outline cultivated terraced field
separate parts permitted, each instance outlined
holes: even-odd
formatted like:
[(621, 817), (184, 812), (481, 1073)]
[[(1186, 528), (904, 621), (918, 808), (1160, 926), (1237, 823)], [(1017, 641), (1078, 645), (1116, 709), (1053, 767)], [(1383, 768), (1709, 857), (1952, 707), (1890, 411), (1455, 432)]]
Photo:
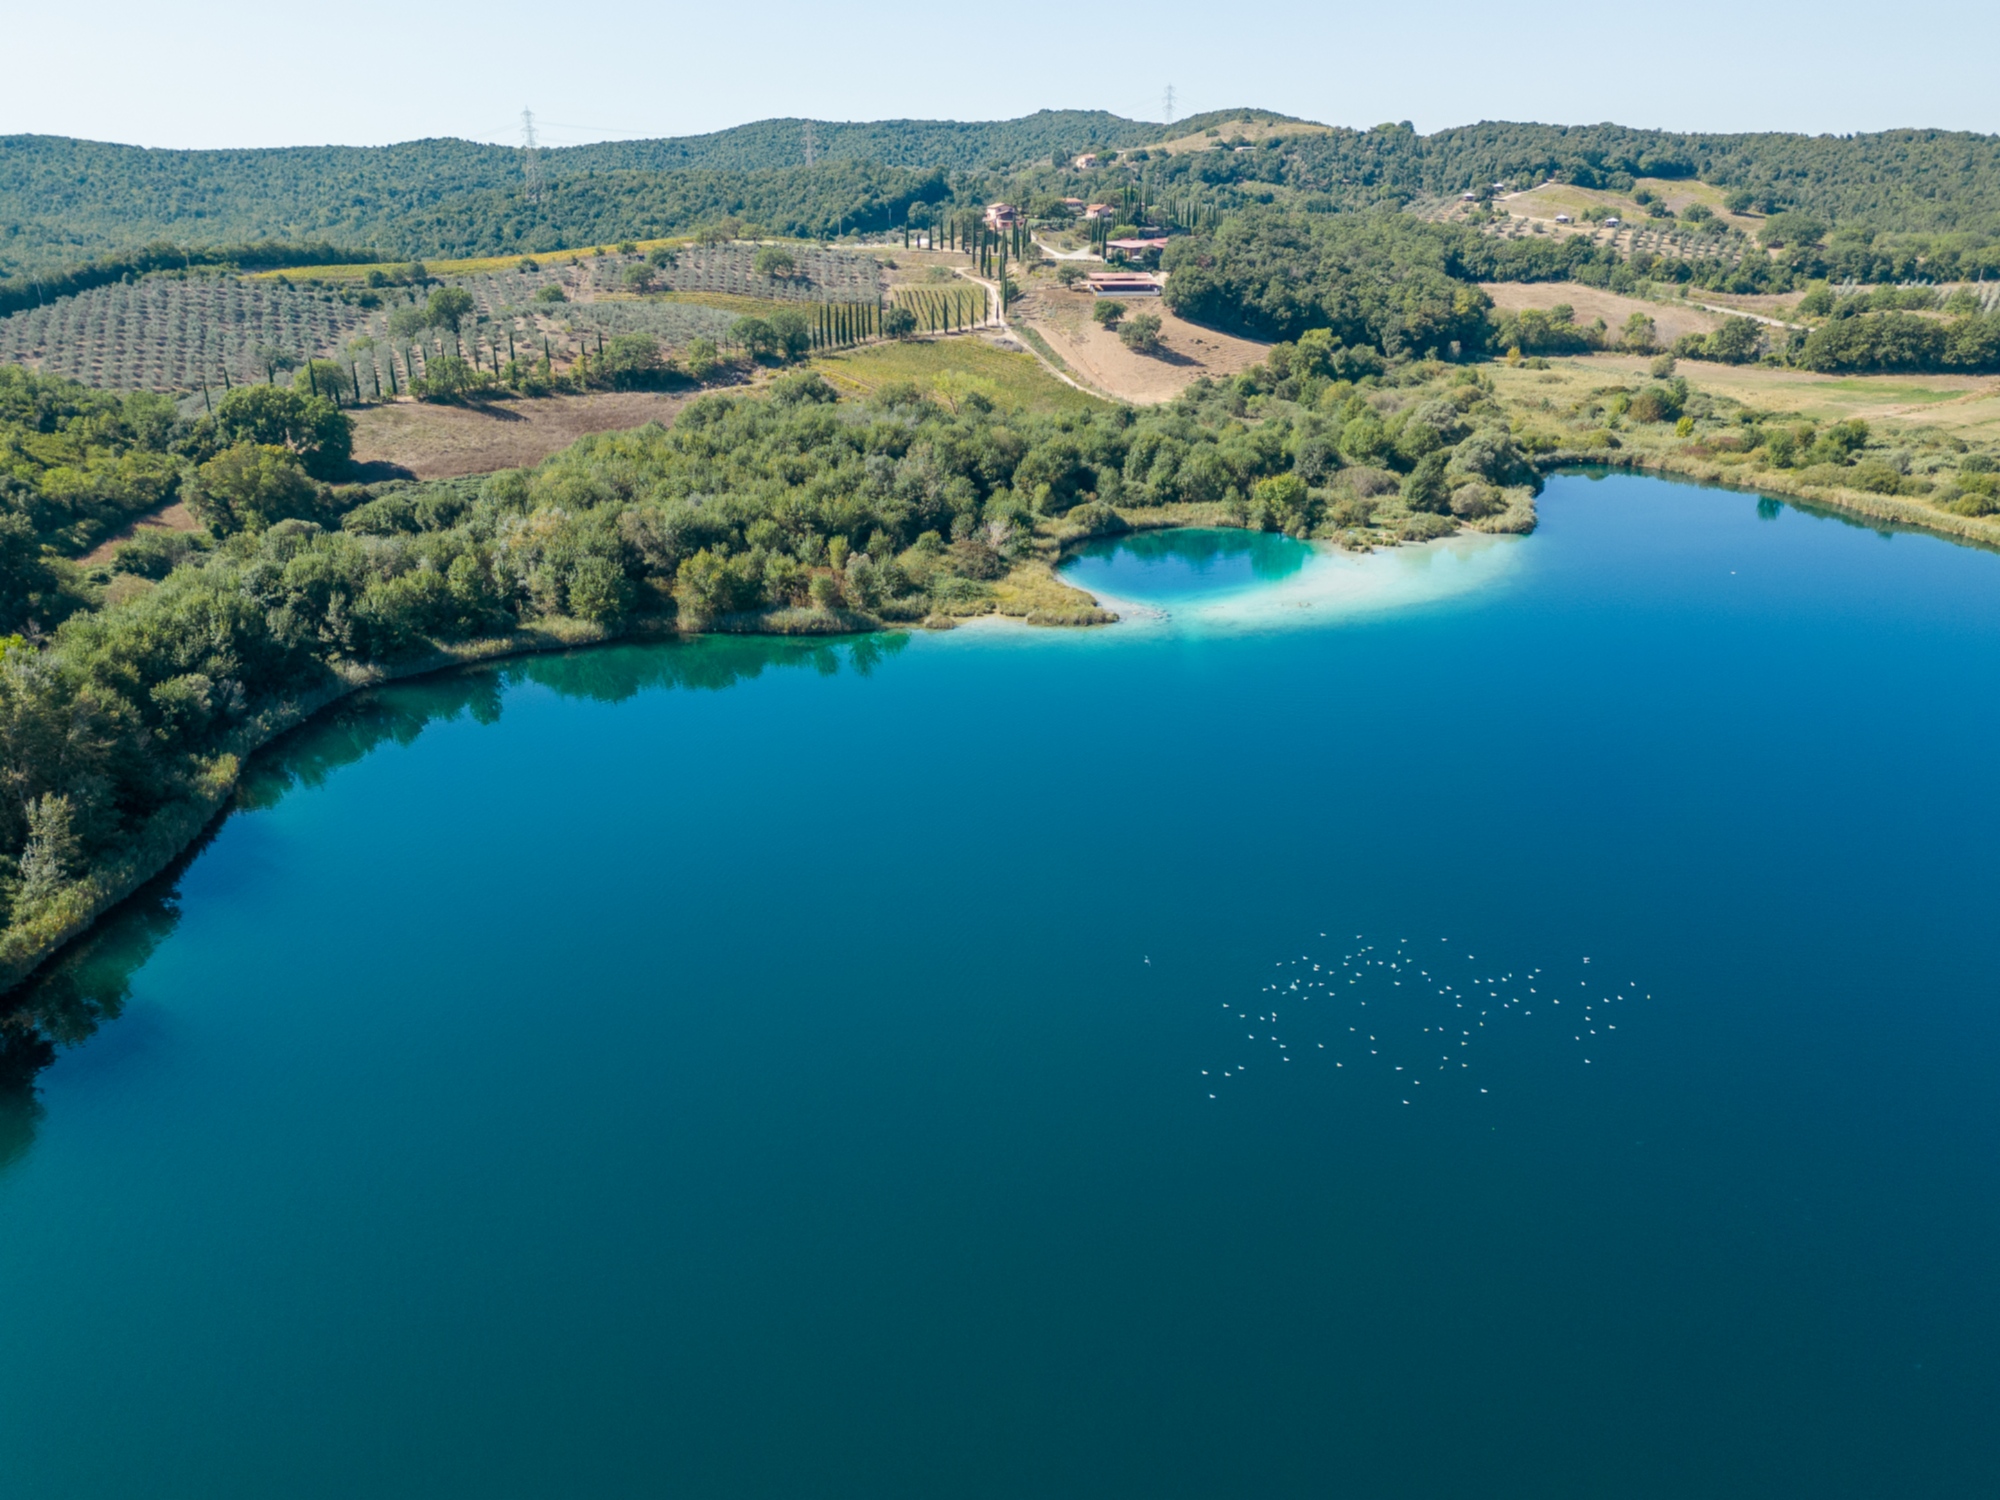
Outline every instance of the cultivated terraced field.
[[(882, 269), (872, 257), (837, 251), (794, 250), (795, 275), (776, 278), (756, 274), (754, 245), (686, 248), (656, 273), (655, 287), (679, 295), (674, 301), (622, 295), (626, 269), (641, 262), (640, 256), (551, 257), (525, 268), (444, 279), (472, 294), (475, 311), (456, 339), (432, 329), (412, 338), (390, 338), (388, 315), (420, 294), (404, 288), (382, 288), (376, 308), (345, 301), (326, 288), (263, 277), (154, 278), (97, 289), (0, 320), (0, 363), (22, 363), (106, 388), (181, 391), (264, 380), (274, 364), (280, 371), (316, 357), (340, 360), (363, 398), (408, 385), (432, 354), (457, 352), (487, 368), (514, 355), (547, 352), (561, 362), (600, 337), (643, 331), (678, 349), (697, 337), (721, 339), (741, 314), (737, 309), (700, 305), (703, 295), (770, 302), (875, 304), (881, 296)], [(536, 302), (534, 296), (548, 286), (562, 287), (566, 302)]]

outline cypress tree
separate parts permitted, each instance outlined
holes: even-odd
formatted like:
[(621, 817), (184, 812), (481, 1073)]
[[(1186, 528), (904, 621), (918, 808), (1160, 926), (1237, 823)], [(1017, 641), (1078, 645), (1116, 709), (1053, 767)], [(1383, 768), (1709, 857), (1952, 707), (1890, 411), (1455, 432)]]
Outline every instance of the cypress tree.
[(309, 359), (308, 364), (309, 383), (314, 397), (317, 398), (320, 394), (317, 387), (316, 374), (313, 361)]

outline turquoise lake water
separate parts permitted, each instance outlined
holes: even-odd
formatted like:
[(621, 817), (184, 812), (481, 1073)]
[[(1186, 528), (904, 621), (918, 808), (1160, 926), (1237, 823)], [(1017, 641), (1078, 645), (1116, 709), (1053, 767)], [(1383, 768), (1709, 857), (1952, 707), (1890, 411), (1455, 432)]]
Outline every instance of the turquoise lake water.
[(2000, 557), (1683, 484), (1567, 475), (1549, 484), (1538, 534), (1346, 558), (1270, 536), (1152, 537), (1095, 548), (1073, 571), (1129, 618), (1096, 632), (984, 628), (837, 644), (734, 640), (612, 648), (408, 683), (342, 707), (263, 758), (237, 811), (183, 868), (127, 910), (37, 1003), (76, 1037), (25, 1095), (0, 1093), (0, 1495), (53, 1497), (1416, 1497), (1959, 1496), (2000, 1492), (2000, 693)]

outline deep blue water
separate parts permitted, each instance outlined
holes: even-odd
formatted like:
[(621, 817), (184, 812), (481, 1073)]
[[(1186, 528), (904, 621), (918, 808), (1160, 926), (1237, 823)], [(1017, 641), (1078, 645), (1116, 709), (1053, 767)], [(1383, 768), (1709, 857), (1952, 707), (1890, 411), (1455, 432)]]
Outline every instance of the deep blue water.
[(1654, 479), (1560, 477), (1478, 587), (1402, 593), (1294, 628), (1195, 629), (1175, 614), (1201, 572), (1306, 567), (1281, 545), (1190, 560), (1156, 550), (1085, 560), (1167, 616), (1089, 633), (975, 629), (830, 647), (741, 640), (616, 648), (404, 685), (338, 711), (267, 756), (247, 800), (177, 878), (107, 931), (90, 963), (132, 967), (123, 1012), (41, 1074), (37, 1116), (0, 1115), (0, 1483), (14, 1497), (1087, 1496), (1622, 1497), (1976, 1495), (2000, 1491), (2000, 1000), (1999, 557)]

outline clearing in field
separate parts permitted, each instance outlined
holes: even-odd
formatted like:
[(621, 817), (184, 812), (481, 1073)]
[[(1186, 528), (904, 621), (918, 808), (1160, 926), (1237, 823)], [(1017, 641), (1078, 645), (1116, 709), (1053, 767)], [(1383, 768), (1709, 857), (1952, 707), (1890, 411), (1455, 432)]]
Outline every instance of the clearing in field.
[(354, 412), (354, 461), (382, 478), (401, 474), (423, 479), (450, 478), (536, 464), (587, 434), (635, 428), (650, 422), (668, 423), (691, 398), (691, 394), (615, 392), (500, 401), (462, 407), (404, 402), (368, 407)]
[(1647, 189), (1677, 215), (1697, 202), (1707, 206), (1717, 218), (1733, 228), (1753, 235), (1763, 219), (1758, 215), (1732, 213), (1724, 207), (1724, 190), (1695, 179), (1640, 178), (1636, 180), (1631, 194), (1584, 188), (1562, 183), (1546, 183), (1521, 192), (1501, 195), (1494, 201), (1512, 215), (1545, 222), (1553, 229), (1557, 214), (1568, 214), (1577, 219), (1613, 213), (1630, 223), (1645, 223), (1649, 216), (1632, 194)]
[(1173, 399), (1198, 377), (1227, 377), (1263, 360), (1269, 345), (1189, 323), (1170, 313), (1160, 298), (1127, 298), (1128, 316), (1151, 312), (1162, 319), (1160, 352), (1142, 355), (1125, 347), (1116, 333), (1097, 324), (1090, 315), (1097, 300), (1091, 293), (1066, 291), (1038, 280), (1034, 289), (1008, 310), (1009, 319), (1036, 331), (1078, 379), (1116, 399), (1136, 405), (1156, 405)]
[[(2000, 378), (1944, 375), (1835, 376), (1757, 365), (1734, 366), (1682, 359), (1675, 371), (1695, 388), (1734, 400), (1760, 413), (1797, 415), (1821, 423), (1859, 417), (1874, 426), (1928, 426), (1963, 441), (1985, 442), (2000, 439)], [(1563, 408), (1610, 384), (1643, 385), (1651, 361), (1643, 355), (1597, 354), (1551, 360), (1546, 371), (1495, 363), (1487, 366), (1502, 396), (1531, 407), (1544, 401)]]
[(1219, 149), (1225, 144), (1257, 145), (1270, 138), (1330, 133), (1330, 126), (1310, 122), (1247, 118), (1218, 123), (1215, 136), (1199, 132), (1171, 140), (1149, 148), (1176, 154)]
[(877, 344), (817, 357), (813, 364), (844, 396), (869, 395), (888, 383), (907, 381), (952, 406), (974, 392), (1001, 408), (1043, 414), (1100, 409), (1099, 399), (1055, 379), (1030, 353), (1003, 348), (983, 335), (965, 335)]
[(1633, 313), (1640, 313), (1655, 320), (1658, 341), (1664, 345), (1687, 333), (1708, 333), (1721, 324), (1723, 316), (1676, 300), (1658, 301), (1627, 296), (1571, 282), (1480, 283), (1500, 313), (1548, 309), (1565, 303), (1574, 309), (1577, 324), (1586, 327), (1600, 318), (1613, 333), (1622, 328)]

